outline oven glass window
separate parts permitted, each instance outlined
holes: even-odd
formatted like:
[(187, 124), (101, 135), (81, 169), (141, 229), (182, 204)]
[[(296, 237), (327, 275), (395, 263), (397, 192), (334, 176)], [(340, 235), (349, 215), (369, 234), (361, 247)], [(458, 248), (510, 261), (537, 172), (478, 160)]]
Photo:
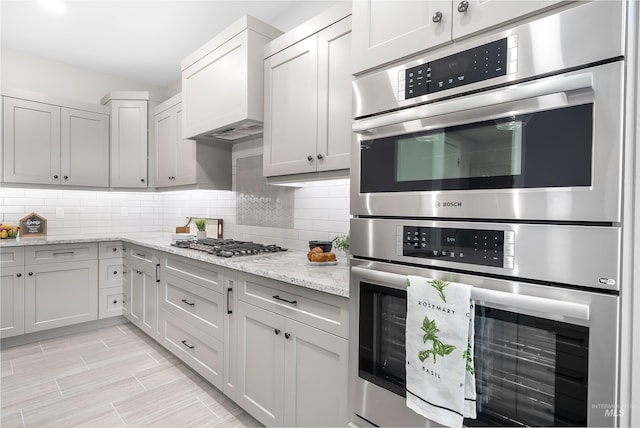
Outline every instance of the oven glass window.
[[(465, 419), (465, 426), (587, 426), (589, 328), (476, 305), (475, 326), (475, 365), (477, 400), (477, 419)], [(359, 349), (359, 377), (404, 397), (406, 383), (405, 358), (406, 291), (360, 282)]]
[(532, 188), (590, 186), (592, 171), (592, 146), (593, 104), (581, 105), (437, 129), (365, 141), (361, 141), (361, 189), (363, 193), (378, 192), (515, 188)]
[(588, 328), (480, 306), (476, 309), (475, 360), (478, 419), (464, 421), (467, 426), (587, 426)]
[(406, 310), (406, 291), (388, 288), (361, 282), (360, 295), (360, 319), (359, 346), (359, 376), (398, 394), (405, 396), (405, 332)]

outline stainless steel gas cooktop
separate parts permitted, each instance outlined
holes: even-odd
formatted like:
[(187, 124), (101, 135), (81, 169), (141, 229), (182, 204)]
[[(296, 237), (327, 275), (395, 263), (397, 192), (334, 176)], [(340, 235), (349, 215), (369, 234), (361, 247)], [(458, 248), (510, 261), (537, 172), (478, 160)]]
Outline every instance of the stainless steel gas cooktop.
[(187, 240), (177, 241), (170, 245), (181, 248), (186, 248), (206, 252), (221, 257), (234, 257), (287, 251), (287, 249), (273, 244), (269, 245), (262, 244), (249, 241), (239, 241), (228, 239), (203, 238), (196, 241)]

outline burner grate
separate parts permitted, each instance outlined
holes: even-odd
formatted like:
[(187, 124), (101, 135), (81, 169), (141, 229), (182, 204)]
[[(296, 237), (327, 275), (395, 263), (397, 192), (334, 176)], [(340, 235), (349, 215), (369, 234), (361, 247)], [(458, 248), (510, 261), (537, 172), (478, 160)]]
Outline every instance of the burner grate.
[(196, 241), (178, 241), (170, 245), (182, 248), (187, 248), (199, 251), (207, 252), (220, 257), (235, 257), (287, 251), (287, 249), (274, 244), (267, 245), (248, 241), (239, 241), (228, 239), (203, 238)]

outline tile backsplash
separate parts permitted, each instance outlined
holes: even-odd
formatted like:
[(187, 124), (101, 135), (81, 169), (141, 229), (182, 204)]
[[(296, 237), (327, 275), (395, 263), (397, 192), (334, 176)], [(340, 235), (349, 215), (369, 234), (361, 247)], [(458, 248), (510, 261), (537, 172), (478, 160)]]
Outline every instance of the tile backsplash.
[(313, 239), (331, 239), (338, 234), (347, 233), (349, 228), (349, 180), (313, 183), (308, 187), (294, 189), (294, 219), (292, 228), (284, 228), (238, 225), (236, 221), (236, 193), (232, 191), (193, 190), (170, 192), (121, 192), (9, 188), (0, 188), (0, 222), (18, 223), (20, 219), (31, 212), (35, 212), (47, 219), (48, 236), (80, 235), (90, 237), (107, 233), (174, 232), (176, 226), (183, 226), (188, 217), (222, 218), (224, 222), (224, 237), (242, 240), (252, 240), (263, 243), (274, 243), (292, 249), (307, 250), (307, 241)]

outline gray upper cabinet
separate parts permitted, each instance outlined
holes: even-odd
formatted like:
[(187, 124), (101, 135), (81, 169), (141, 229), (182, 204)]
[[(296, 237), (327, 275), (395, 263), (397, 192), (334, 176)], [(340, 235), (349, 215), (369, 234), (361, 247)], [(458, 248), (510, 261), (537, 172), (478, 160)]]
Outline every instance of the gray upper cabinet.
[(62, 108), (61, 117), (61, 184), (103, 187), (109, 186), (109, 166), (108, 162), (109, 148), (109, 116), (105, 114)]
[(48, 100), (31, 94), (36, 100), (3, 96), (3, 116), (4, 126), (3, 143), (4, 181), (12, 183), (42, 184), (105, 187), (109, 185), (109, 163), (108, 159), (109, 141), (109, 116), (106, 109), (99, 106), (62, 107), (57, 100)]
[[(118, 91), (107, 94), (101, 101), (103, 105), (107, 105), (111, 112), (110, 177), (111, 187), (122, 188), (147, 188), (149, 175), (148, 168), (149, 117), (149, 110), (150, 106), (149, 93), (144, 91)], [(151, 102), (152, 106), (156, 105)]]
[(181, 96), (177, 95), (158, 106), (153, 117), (153, 126), (155, 130), (155, 143), (154, 152), (156, 177), (155, 182), (156, 187), (168, 187), (195, 183), (196, 161), (196, 143), (192, 140), (182, 139), (181, 132), (182, 109)]
[(165, 188), (183, 186), (223, 190), (231, 190), (232, 183), (231, 158), (231, 147), (229, 143), (223, 142), (197, 141), (182, 138), (182, 98), (179, 94), (160, 104), (154, 110), (152, 127), (155, 135), (151, 158), (155, 167), (155, 188)]
[(361, 0), (353, 2), (353, 13), (354, 25), (352, 70), (355, 75), (374, 68), (467, 36), (560, 4), (563, 0), (435, 0), (429, 1), (397, 0)]
[(351, 47), (351, 12), (350, 3), (342, 3), (268, 44), (265, 50), (265, 120), (263, 173), (268, 177), (349, 169), (351, 130), (351, 77), (350, 69)]

